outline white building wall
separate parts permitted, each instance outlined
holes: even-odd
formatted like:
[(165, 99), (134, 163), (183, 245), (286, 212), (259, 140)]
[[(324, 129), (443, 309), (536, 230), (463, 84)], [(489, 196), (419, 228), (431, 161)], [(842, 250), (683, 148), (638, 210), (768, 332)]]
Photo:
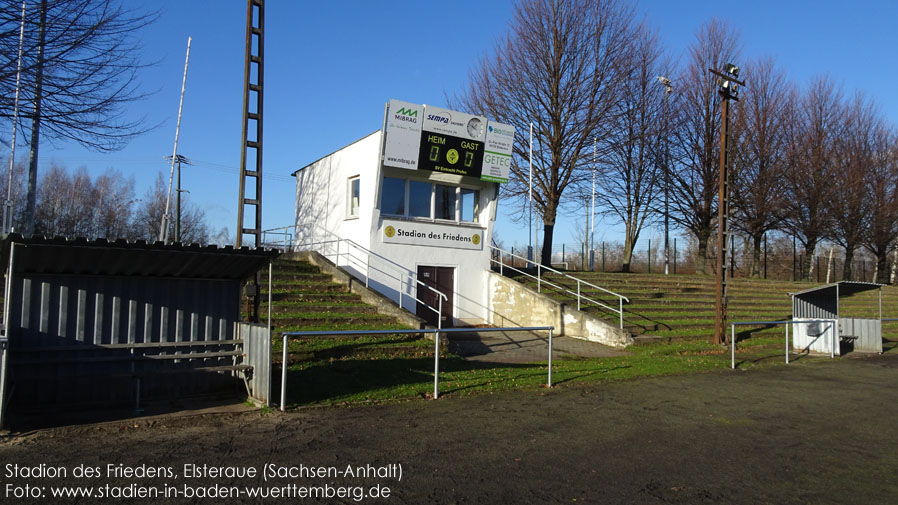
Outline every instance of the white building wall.
[[(494, 224), (497, 184), (473, 178), (421, 170), (405, 170), (382, 166), (379, 162), (382, 134), (376, 132), (296, 172), (296, 231), (295, 244), (300, 248), (317, 250), (339, 265), (367, 278), (370, 287), (389, 297), (411, 312), (416, 310), (419, 287), (416, 282), (418, 266), (454, 267), (453, 320), (455, 324), (477, 324), (489, 321), (487, 271), (490, 266), (490, 245)], [(429, 219), (407, 219), (380, 215), (381, 182), (384, 175), (470, 188), (480, 190), (480, 209), (475, 223), (458, 223)], [(387, 243), (384, 239), (384, 220), (390, 222), (398, 221), (441, 229), (448, 227), (462, 234), (478, 234), (481, 238), (479, 251), (451, 247)], [(360, 206), (358, 218), (348, 218), (348, 179), (360, 175)], [(336, 239), (344, 239), (338, 249)]]

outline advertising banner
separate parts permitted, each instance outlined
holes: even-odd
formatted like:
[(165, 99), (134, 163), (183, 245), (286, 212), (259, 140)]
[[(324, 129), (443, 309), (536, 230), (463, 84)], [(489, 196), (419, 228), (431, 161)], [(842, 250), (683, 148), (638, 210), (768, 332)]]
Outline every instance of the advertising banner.
[(482, 228), (466, 227), (409, 221), (395, 220), (382, 220), (380, 235), (384, 243), (420, 246), (474, 250), (483, 250), (482, 241), (486, 231)]
[(490, 121), (487, 126), (483, 164), (481, 175), (482, 180), (501, 183), (507, 183), (510, 171), (515, 130), (512, 126)]
[(391, 99), (387, 113), (386, 130), (386, 136), (384, 148), (384, 165), (394, 167), (414, 170), (418, 168), (418, 160), (424, 114), (424, 106), (393, 99)]
[(419, 168), (446, 173), (479, 177), (483, 166), (487, 119), (482, 117), (434, 107), (426, 107), (419, 153)]

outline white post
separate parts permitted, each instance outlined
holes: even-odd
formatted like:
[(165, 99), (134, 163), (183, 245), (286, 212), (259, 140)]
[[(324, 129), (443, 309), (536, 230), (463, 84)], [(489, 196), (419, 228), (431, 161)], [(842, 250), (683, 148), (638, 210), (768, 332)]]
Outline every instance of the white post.
[[(532, 161), (533, 139), (533, 122), (530, 123), (529, 154), (528, 162), (529, 172), (528, 194), (529, 202), (529, 214), (528, 235), (529, 241), (527, 258), (529, 262), (533, 260), (533, 228), (532, 177)], [(529, 263), (526, 267), (530, 267)]]
[(619, 296), (619, 311), (620, 329), (623, 329), (623, 298)]
[(547, 387), (552, 388), (552, 362), (553, 346), (552, 341), (553, 333), (553, 329), (549, 327), (548, 334), (549, 345), (548, 368), (548, 378)]
[(785, 363), (789, 365), (789, 325), (788, 323), (784, 325), (785, 327)]
[(20, 27), (16, 81), (14, 100), (13, 121), (10, 144), (10, 152), (7, 195), (2, 224), (4, 233), (9, 233), (12, 229), (13, 212), (11, 196), (12, 180), (12, 175), (14, 167), (18, 115), (18, 108), (23, 46), (25, 18), (26, 16), (26, 4), (24, 0), (22, 3), (22, 17)]
[(735, 336), (735, 324), (731, 324), (731, 369), (735, 369), (735, 343), (736, 345)]
[(282, 363), (281, 392), (280, 410), (285, 411), (286, 392), (287, 382), (287, 360), (288, 338), (285, 332), (283, 336)]
[[(176, 127), (176, 131), (173, 151), (171, 165), (170, 177), (166, 202), (166, 207), (162, 222), (162, 228), (160, 231), (159, 240), (167, 244), (168, 238), (168, 226), (170, 207), (171, 191), (177, 154), (177, 150), (182, 113), (184, 96), (185, 92), (191, 42), (191, 37), (188, 37), (187, 51), (179, 105), (179, 109)], [(238, 234), (242, 231), (239, 229)], [(255, 247), (259, 247), (258, 243)]]
[(439, 331), (435, 333), (435, 346), (434, 369), (434, 392), (433, 396), (434, 400), (438, 399), (439, 391), (438, 393), (439, 371), (439, 362), (440, 340), (440, 333)]

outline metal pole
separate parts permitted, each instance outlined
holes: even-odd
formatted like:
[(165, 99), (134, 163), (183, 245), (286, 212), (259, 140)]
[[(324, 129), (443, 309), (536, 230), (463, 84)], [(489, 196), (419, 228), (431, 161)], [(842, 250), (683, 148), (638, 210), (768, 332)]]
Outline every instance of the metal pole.
[(789, 324), (785, 324), (785, 363), (789, 365)]
[(281, 389), (280, 411), (285, 411), (285, 410), (287, 379), (287, 360), (288, 338), (287, 334), (283, 333), (282, 366)]
[[(2, 233), (10, 233), (12, 229), (13, 211), (13, 206), (11, 198), (12, 176), (14, 167), (18, 113), (19, 95), (24, 33), (24, 28), (26, 13), (26, 2), (22, 1), (22, 17), (20, 25), (16, 79), (16, 85), (14, 99), (13, 121), (10, 144), (10, 157), (9, 164), (7, 196), (3, 212)], [(2, 419), (0, 419), (0, 426), (2, 426)]]
[[(532, 162), (533, 140), (533, 124), (531, 121), (530, 126), (529, 149), (528, 168), (529, 166), (529, 186), (528, 184), (529, 210), (528, 237), (528, 251), (527, 256), (528, 262), (533, 260), (533, 209), (532, 186)], [(526, 267), (530, 267), (529, 263)]]
[(436, 400), (439, 396), (438, 388), (439, 376), (439, 364), (440, 342), (440, 333), (436, 331), (435, 336), (435, 347), (434, 370), (434, 389), (433, 398)]
[(549, 381), (546, 387), (552, 387), (552, 328), (549, 328)]
[(168, 223), (170, 219), (170, 200), (172, 183), (177, 155), (180, 125), (182, 116), (183, 104), (185, 92), (191, 42), (191, 37), (188, 37), (187, 50), (180, 98), (179, 107), (171, 166), (167, 197), (165, 211), (162, 221), (162, 228), (159, 235), (159, 240), (167, 244), (168, 238)]
[(730, 343), (731, 351), (731, 369), (735, 369), (735, 341), (736, 343), (735, 336), (735, 324), (731, 324), (731, 345)]
[(181, 161), (179, 155), (177, 162), (177, 184), (176, 207), (175, 234), (175, 242), (181, 242), (180, 228), (181, 212)]
[(727, 183), (728, 111), (729, 95), (723, 90), (721, 108), (721, 140), (720, 155), (718, 209), (718, 222), (717, 245), (718, 249), (716, 279), (716, 300), (715, 331), (713, 343), (718, 344), (723, 344), (725, 339), (725, 328), (727, 317), (726, 294), (726, 234), (728, 212), (727, 205), (728, 192)]
[(595, 272), (594, 257), (594, 234), (595, 222), (594, 224), (595, 216), (595, 190), (597, 166), (597, 153), (596, 140), (594, 137), (593, 168), (592, 194), (591, 213), (591, 222), (589, 240), (589, 268), (591, 272)]

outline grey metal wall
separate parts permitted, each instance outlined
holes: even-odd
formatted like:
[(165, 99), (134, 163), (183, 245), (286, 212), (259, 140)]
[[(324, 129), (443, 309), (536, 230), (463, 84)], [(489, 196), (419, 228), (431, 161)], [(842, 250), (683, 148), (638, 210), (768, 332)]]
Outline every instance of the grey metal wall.
[(853, 350), (865, 352), (883, 352), (882, 341), (882, 331), (881, 320), (877, 319), (845, 318), (840, 318), (839, 323), (840, 335), (842, 338), (849, 337), (853, 337)]
[[(14, 273), (9, 304), (10, 381), (12, 402), (17, 406), (42, 405), (57, 403), (129, 403), (135, 400), (135, 382), (128, 375), (136, 372), (130, 349), (97, 347), (97, 345), (229, 340), (235, 338), (235, 324), (239, 317), (240, 282), (231, 280), (197, 280)], [(204, 393), (212, 389), (242, 385), (236, 377), (208, 372), (201, 377), (184, 374), (159, 375), (141, 381), (141, 397), (148, 399)], [(158, 360), (145, 366), (176, 368), (190, 366), (182, 360)], [(233, 350), (233, 345), (222, 345), (200, 350), (185, 348), (183, 353)], [(207, 359), (202, 364), (206, 366), (231, 364), (232, 357)], [(79, 358), (81, 362), (71, 363), (73, 357)]]
[(271, 334), (268, 326), (248, 323), (238, 323), (237, 328), (238, 335), (244, 342), (245, 363), (254, 367), (249, 383), (250, 395), (266, 405), (270, 405), (271, 393)]
[(793, 318), (822, 319), (835, 319), (838, 315), (838, 300), (834, 286), (833, 288), (816, 291), (795, 296), (793, 296)]

